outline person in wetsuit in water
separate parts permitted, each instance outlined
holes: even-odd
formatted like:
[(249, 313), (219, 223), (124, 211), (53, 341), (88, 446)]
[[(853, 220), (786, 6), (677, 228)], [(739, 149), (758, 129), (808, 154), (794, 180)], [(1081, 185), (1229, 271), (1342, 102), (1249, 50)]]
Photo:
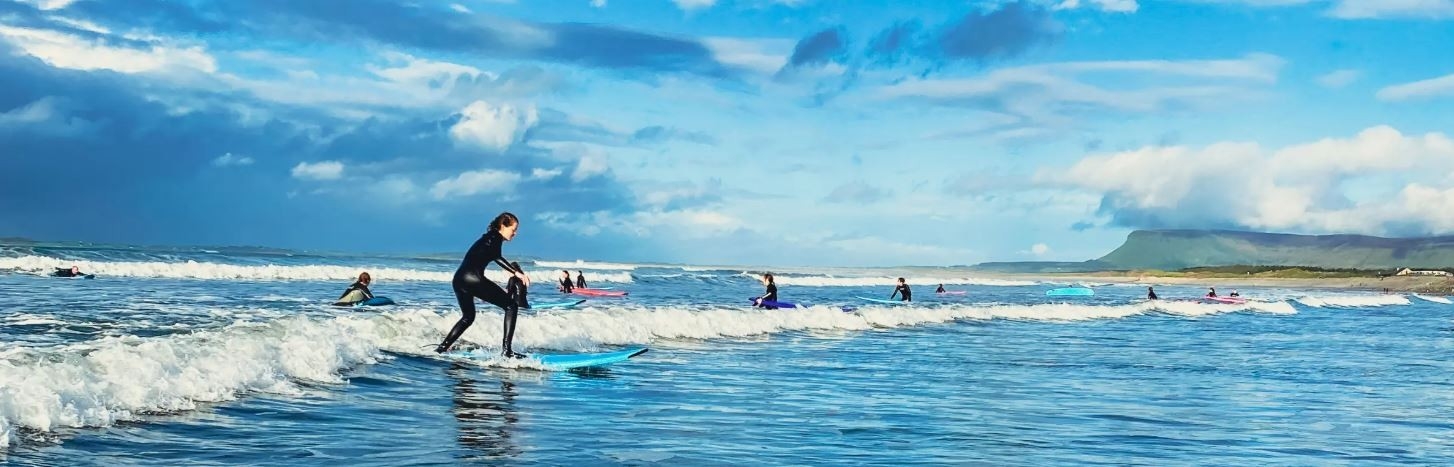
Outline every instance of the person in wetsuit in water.
[(1240, 294), (1234, 289), (1229, 295), (1229, 297), (1240, 297)]
[(334, 304), (336, 306), (352, 305), (374, 298), (368, 286), (371, 284), (371, 276), (366, 272), (362, 272), (354, 283), (350, 285)]
[(1158, 296), (1154, 291), (1153, 287), (1148, 286), (1147, 291), (1148, 289), (1147, 298), (1149, 300), (1156, 300), (1159, 298)]
[(558, 288), (561, 292), (567, 294), (572, 293), (574, 287), (571, 280), (569, 272), (566, 270), (562, 270), (563, 278), (560, 280)]
[(503, 212), (490, 223), (489, 231), (474, 243), (467, 252), (453, 278), (452, 286), (463, 315), (442, 342), (434, 349), (439, 354), (449, 350), (462, 334), (473, 323), (476, 312), (474, 299), (479, 299), (504, 309), (502, 350), (504, 356), (511, 358), (524, 358), (524, 354), (517, 354), (511, 349), (518, 311), (518, 305), (496, 284), (485, 277), (484, 271), (490, 262), (494, 262), (507, 272), (520, 279), (526, 287), (530, 284), (529, 277), (502, 257), (502, 244), (514, 238), (519, 226), (519, 219), (513, 213)]
[(85, 275), (80, 271), (78, 266), (73, 265), (71, 268), (56, 268), (52, 275), (56, 277), (80, 277)]
[(935, 292), (938, 293), (945, 293), (946, 291), (942, 284), (943, 283), (939, 284)]
[(898, 284), (890, 298), (891, 300), (896, 296), (900, 295), (902, 296), (901, 300), (906, 302), (911, 301), (911, 291), (904, 278), (900, 277), (898, 280)]
[[(512, 275), (507, 282), (506, 292), (512, 299), (519, 308), (526, 309), (530, 308), (528, 301), (528, 288), (520, 278)], [(511, 262), (510, 264), (516, 271), (524, 271), (517, 262)]]
[(777, 288), (776, 288), (773, 275), (769, 273), (763, 275), (761, 280), (765, 284), (766, 288), (765, 293), (756, 300), (756, 304), (761, 307), (771, 309), (775, 309), (778, 307), (765, 305), (761, 303), (768, 301), (776, 302), (778, 298)]
[(1210, 288), (1209, 289), (1209, 293), (1205, 296), (1208, 297), (1217, 297), (1217, 295), (1214, 287)]
[(578, 270), (576, 280), (575, 287), (583, 289), (587, 288), (586, 282), (583, 275), (583, 272)]

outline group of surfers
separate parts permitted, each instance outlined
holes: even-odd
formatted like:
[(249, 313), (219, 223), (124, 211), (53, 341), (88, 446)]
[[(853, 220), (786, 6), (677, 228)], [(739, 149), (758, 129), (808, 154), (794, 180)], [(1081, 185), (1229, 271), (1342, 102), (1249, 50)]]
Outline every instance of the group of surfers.
[[(1152, 300), (1156, 300), (1159, 298), (1152, 287), (1148, 286), (1147, 289), (1147, 299)], [(1209, 287), (1209, 292), (1204, 296), (1210, 298), (1217, 298), (1218, 296), (1215, 287)], [(1240, 297), (1240, 295), (1235, 289), (1227, 296), (1232, 297)]]

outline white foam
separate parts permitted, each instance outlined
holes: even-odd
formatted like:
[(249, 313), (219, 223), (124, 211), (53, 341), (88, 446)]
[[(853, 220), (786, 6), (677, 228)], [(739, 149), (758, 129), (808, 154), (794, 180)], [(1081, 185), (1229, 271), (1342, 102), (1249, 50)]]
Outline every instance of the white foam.
[[(50, 274), (55, 268), (77, 266), (84, 272), (106, 276), (238, 280), (325, 280), (348, 281), (356, 279), (359, 273), (367, 270), (375, 281), (433, 281), (446, 282), (452, 280), (454, 271), (433, 271), (367, 266), (304, 265), (294, 266), (274, 265), (254, 266), (192, 261), (180, 262), (122, 262), (67, 260), (43, 256), (22, 256), (9, 258), (0, 258), (0, 269), (43, 274)], [(631, 283), (632, 278), (629, 272), (592, 274), (589, 279), (594, 282)], [(558, 271), (538, 270), (528, 272), (532, 282), (552, 282), (559, 276)], [(509, 275), (493, 269), (486, 271), (486, 277), (504, 283)]]
[[(788, 285), (830, 287), (853, 287), (892, 286), (897, 284), (897, 277), (884, 276), (880, 277), (850, 277), (774, 275), (774, 282), (779, 285)], [(1003, 286), (1035, 286), (1038, 282), (981, 278), (920, 278), (906, 277), (906, 282), (912, 286), (958, 285)], [(760, 274), (744, 272), (740, 274), (755, 279), (761, 278)]]
[(1351, 295), (1337, 296), (1319, 296), (1318, 297), (1308, 296), (1297, 298), (1297, 302), (1310, 307), (1371, 307), (1397, 305), (1407, 305), (1411, 303), (1405, 296), (1399, 295)]
[[(83, 344), (45, 348), (0, 349), (0, 448), (11, 442), (18, 427), (42, 431), (63, 427), (105, 426), (146, 413), (190, 410), (203, 402), (231, 400), (248, 391), (297, 394), (299, 381), (341, 382), (344, 370), (386, 358), (383, 351), (432, 356), (426, 346), (436, 343), (458, 318), (457, 312), (415, 307), (368, 315), (346, 314), (331, 318), (297, 316), (270, 319), (265, 323), (239, 323), (215, 330), (155, 338), (113, 337)], [(982, 306), (960, 305), (924, 307), (864, 307), (850, 314), (826, 305), (794, 310), (758, 310), (735, 307), (656, 307), (627, 306), (538, 313), (521, 318), (515, 341), (517, 349), (598, 350), (604, 345), (645, 344), (663, 340), (732, 338), (792, 331), (888, 328), (966, 319), (995, 320), (1075, 321), (1119, 318), (1156, 312), (1195, 316), (1241, 311), (1295, 313), (1287, 303), (1251, 303), (1243, 305), (1211, 305), (1188, 302), (1145, 302), (1118, 306), (1062, 304)], [(482, 311), (461, 342), (482, 344), (483, 349), (498, 349), (500, 314)], [(486, 362), (491, 365), (534, 367), (530, 362)]]
[(589, 262), (582, 260), (577, 260), (573, 262), (555, 261), (534, 261), (535, 265), (540, 267), (557, 269), (584, 270), (635, 270), (639, 265), (619, 263), (599, 262)]
[(1435, 296), (1431, 296), (1419, 294), (1413, 294), (1413, 296), (1427, 301), (1444, 304), (1454, 304), (1454, 301), (1452, 301), (1446, 297)]

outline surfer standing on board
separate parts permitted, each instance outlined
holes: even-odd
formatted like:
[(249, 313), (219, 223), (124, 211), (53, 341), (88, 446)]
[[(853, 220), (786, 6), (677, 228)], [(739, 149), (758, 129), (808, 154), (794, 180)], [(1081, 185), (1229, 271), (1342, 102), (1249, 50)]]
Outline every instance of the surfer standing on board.
[(504, 309), (502, 352), (504, 356), (512, 358), (524, 358), (524, 354), (514, 353), (511, 347), (519, 308), (510, 295), (484, 276), (484, 271), (490, 262), (494, 262), (528, 287), (530, 283), (529, 277), (502, 257), (502, 245), (515, 237), (519, 226), (518, 218), (513, 213), (503, 212), (490, 223), (488, 231), (470, 247), (455, 274), (451, 283), (463, 315), (443, 341), (434, 349), (438, 353), (446, 352), (474, 321), (476, 310), (474, 299), (479, 299)]

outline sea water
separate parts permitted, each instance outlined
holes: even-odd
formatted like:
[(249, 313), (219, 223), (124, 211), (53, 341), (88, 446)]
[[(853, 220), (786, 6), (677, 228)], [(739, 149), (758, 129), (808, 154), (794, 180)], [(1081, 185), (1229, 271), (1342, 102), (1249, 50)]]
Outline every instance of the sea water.
[[(1299, 465), (1377, 463), (1454, 464), (1454, 307), (1410, 296), (1345, 291), (1242, 288), (1247, 305), (1198, 303), (1201, 287), (1157, 287), (1163, 301), (1146, 302), (1144, 286), (1096, 286), (1096, 297), (1046, 298), (1043, 291), (1069, 284), (978, 277), (964, 270), (777, 269), (781, 300), (809, 304), (804, 310), (753, 310), (746, 300), (762, 292), (755, 275), (769, 268), (523, 261), (534, 281), (533, 302), (570, 300), (552, 289), (560, 269), (583, 270), (591, 285), (629, 291), (627, 298), (591, 298), (579, 308), (523, 313), (516, 335), (515, 349), (533, 353), (564, 353), (648, 346), (652, 351), (624, 363), (574, 372), (542, 372), (525, 361), (454, 361), (430, 351), (459, 316), (448, 282), (457, 259), (306, 254), (268, 250), (52, 246), (0, 247), (0, 462), (18, 465), (423, 465), (467, 463), (542, 465), (945, 464), (1033, 465), (1136, 464)], [(371, 309), (328, 306), (361, 270), (374, 276), (373, 291), (399, 304)], [(484, 304), (463, 345), (499, 349), (500, 312)], [(911, 306), (874, 306), (855, 300), (856, 295), (888, 298), (899, 275), (916, 287)], [(53, 268), (76, 266), (98, 277), (89, 280), (46, 277)], [(937, 283), (966, 295), (934, 295)]]

